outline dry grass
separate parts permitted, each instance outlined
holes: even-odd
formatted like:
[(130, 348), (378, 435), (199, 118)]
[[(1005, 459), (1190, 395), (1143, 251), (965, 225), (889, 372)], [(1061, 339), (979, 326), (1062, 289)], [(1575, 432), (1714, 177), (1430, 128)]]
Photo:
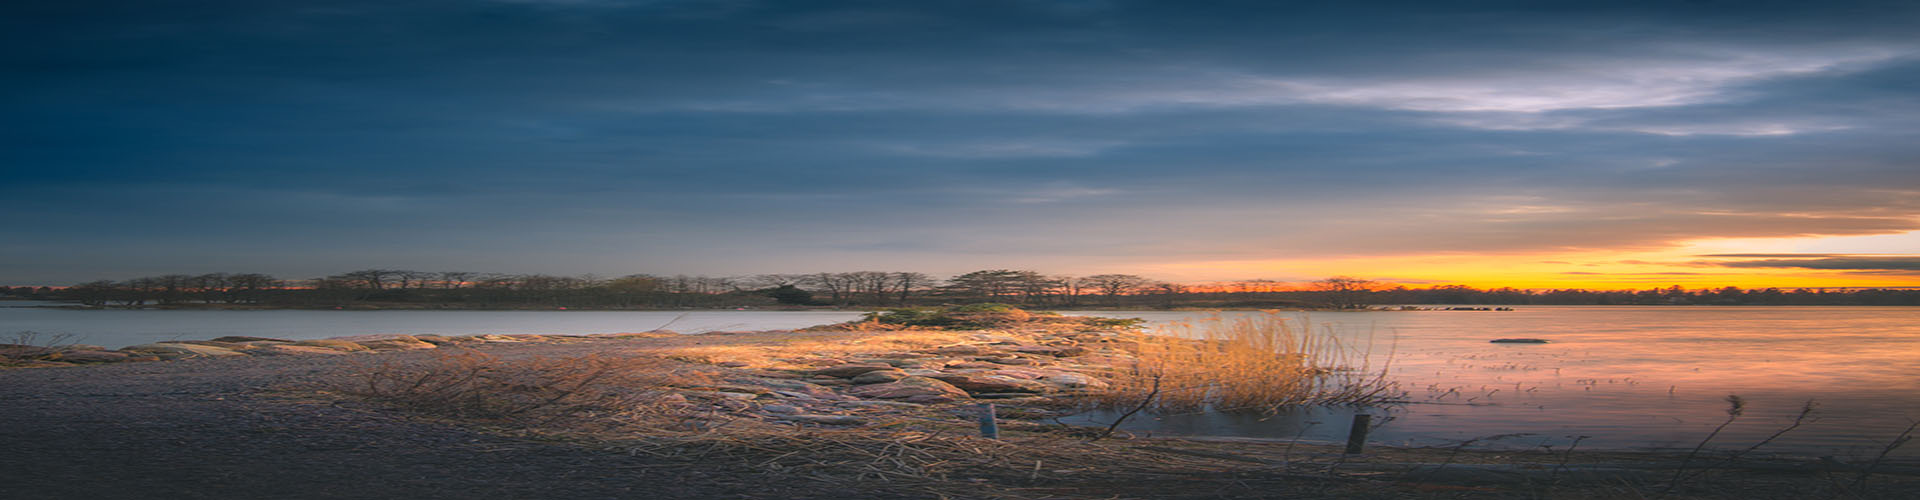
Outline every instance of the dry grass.
[(681, 346), (652, 350), (657, 355), (689, 362), (707, 364), (734, 363), (737, 367), (780, 370), (803, 370), (817, 368), (821, 361), (839, 357), (847, 358), (897, 352), (903, 352), (966, 343), (968, 334), (960, 332), (913, 330), (858, 333), (797, 333), (761, 342), (736, 344), (720, 343), (705, 345)]
[(406, 411), (456, 418), (494, 421), (535, 422), (582, 418), (628, 421), (667, 409), (657, 402), (669, 388), (710, 383), (710, 378), (664, 359), (593, 355), (565, 358), (540, 357), (506, 360), (473, 350), (445, 349), (427, 360), (397, 361), (390, 359), (364, 366), (351, 375), (334, 380), (329, 387), (336, 392), (395, 406)]
[(1385, 379), (1385, 368), (1371, 369), (1366, 352), (1356, 352), (1331, 333), (1315, 334), (1295, 326), (1277, 313), (1269, 312), (1258, 315), (1232, 318), (1214, 317), (1193, 323), (1173, 325), (1155, 335), (1142, 335), (1129, 348), (1139, 361), (1110, 375), (1111, 388), (1088, 395), (1096, 405), (1111, 408), (1126, 408), (1143, 405), (1161, 412), (1198, 411), (1270, 410), (1289, 405), (1370, 404), (1399, 398), (1397, 386)]
[[(695, 468), (712, 473), (708, 480), (821, 482), (904, 498), (1200, 498), (1226, 496), (1286, 498), (1389, 498), (1440, 493), (1487, 498), (1624, 498), (1652, 493), (1642, 484), (1559, 481), (1537, 484), (1510, 478), (1435, 479), (1435, 474), (1403, 475), (1406, 464), (1435, 462), (1504, 464), (1512, 453), (1464, 454), (1459, 450), (1376, 450), (1368, 457), (1349, 457), (1332, 448), (1282, 443), (1086, 440), (1086, 431), (1009, 421), (1005, 440), (976, 438), (970, 417), (931, 407), (923, 412), (871, 413), (869, 425), (850, 429), (807, 427), (766, 420), (701, 402), (699, 388), (716, 384), (715, 371), (652, 355), (509, 359), (450, 348), (429, 358), (374, 364), (340, 380), (336, 391), (390, 404), (404, 410), (487, 424), (504, 424), (512, 433), (561, 437), (652, 459), (636, 467)], [(1350, 351), (1326, 337), (1306, 338), (1272, 316), (1247, 320), (1203, 322), (1192, 327), (1197, 340), (1149, 336), (1126, 348), (1141, 354), (1141, 363), (1117, 379), (1208, 386), (1204, 400), (1169, 392), (1165, 405), (1254, 408), (1272, 404), (1366, 401), (1391, 391), (1367, 370), (1339, 371)], [(766, 350), (772, 357), (814, 355), (822, 347), (869, 354), (965, 342), (967, 332), (879, 332), (862, 334), (812, 335), (728, 345), (674, 346), (666, 351), (719, 356)], [(1529, 461), (1567, 468), (1570, 453), (1534, 455)], [(1112, 392), (1116, 398), (1139, 395), (1137, 386)], [(1515, 463), (1515, 471), (1559, 470)], [(1641, 455), (1623, 455), (1608, 462), (1643, 460)], [(1729, 481), (1750, 481), (1750, 476), (1728, 476)], [(1234, 378), (1262, 379), (1243, 384)]]

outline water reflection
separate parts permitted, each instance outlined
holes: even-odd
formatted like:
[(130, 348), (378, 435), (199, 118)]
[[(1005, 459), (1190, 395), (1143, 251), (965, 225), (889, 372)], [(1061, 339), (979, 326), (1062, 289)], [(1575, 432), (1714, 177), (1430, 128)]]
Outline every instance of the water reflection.
[[(1375, 441), (1440, 447), (1485, 436), (1520, 433), (1527, 436), (1474, 446), (1526, 447), (1564, 444), (1583, 434), (1582, 448), (1690, 448), (1726, 417), (1726, 395), (1737, 394), (1750, 401), (1746, 413), (1715, 440), (1727, 447), (1746, 447), (1789, 424), (1808, 398), (1820, 403), (1819, 419), (1761, 449), (1799, 454), (1870, 457), (1920, 415), (1920, 362), (1914, 361), (1920, 339), (1920, 307), (1524, 307), (1512, 312), (1470, 311), (1412, 311), (1316, 313), (1294, 317), (1295, 323), (1342, 336), (1353, 350), (1372, 345), (1373, 366), (1384, 366), (1392, 344), (1390, 376), (1409, 392), (1410, 405), (1364, 410), (1390, 419), (1375, 431)], [(1128, 429), (1145, 432), (1337, 441), (1344, 438), (1351, 409), (1320, 409), (1272, 415), (1171, 414), (1129, 423)], [(1128, 314), (1159, 322), (1190, 320), (1197, 313), (1145, 312)], [(1550, 344), (1490, 344), (1488, 340), (1506, 337), (1543, 338)], [(1902, 449), (1897, 455), (1920, 456), (1916, 449)], [(1302, 430), (1302, 422), (1323, 422)]]

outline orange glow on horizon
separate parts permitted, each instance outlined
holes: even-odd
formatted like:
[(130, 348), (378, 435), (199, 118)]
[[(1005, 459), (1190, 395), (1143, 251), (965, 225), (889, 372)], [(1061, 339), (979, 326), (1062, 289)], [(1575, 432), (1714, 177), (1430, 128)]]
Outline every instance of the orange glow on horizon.
[[(1814, 267), (1818, 258), (1913, 259), (1915, 254), (1876, 252), (1810, 252), (1846, 238), (1784, 238), (1776, 239), (1702, 240), (1656, 251), (1582, 251), (1492, 254), (1447, 254), (1285, 259), (1188, 261), (1152, 265), (1154, 275), (1174, 280), (1198, 282), (1201, 289), (1224, 291), (1243, 284), (1236, 277), (1273, 277), (1272, 281), (1255, 281), (1276, 291), (1301, 288), (1314, 280), (1341, 274), (1413, 288), (1442, 285), (1462, 285), (1480, 288), (1631, 290), (1676, 286), (1692, 289), (1732, 286), (1749, 289), (1920, 287), (1920, 271), (1896, 269), (1818, 269), (1795, 267), (1759, 267), (1754, 265), (1805, 262)], [(1900, 237), (1914, 238), (1913, 232)]]

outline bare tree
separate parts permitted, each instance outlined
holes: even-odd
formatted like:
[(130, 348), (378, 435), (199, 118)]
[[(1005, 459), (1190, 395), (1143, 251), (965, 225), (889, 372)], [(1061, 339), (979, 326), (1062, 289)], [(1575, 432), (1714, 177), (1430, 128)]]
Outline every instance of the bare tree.
[(891, 274), (895, 284), (893, 288), (898, 294), (898, 305), (904, 306), (908, 304), (911, 294), (916, 291), (921, 290), (933, 283), (933, 279), (927, 274), (915, 272), (895, 272)]
[(850, 305), (852, 298), (853, 290), (856, 284), (851, 273), (816, 273), (808, 276), (803, 284), (816, 290), (826, 292), (829, 296), (829, 300), (835, 305), (841, 306)]
[(1127, 274), (1100, 274), (1079, 279), (1081, 286), (1097, 291), (1106, 297), (1110, 306), (1119, 307), (1120, 296), (1134, 293), (1152, 282), (1148, 279), (1140, 276)]
[(1088, 289), (1083, 282), (1078, 278), (1071, 276), (1062, 275), (1049, 278), (1056, 283), (1059, 289), (1063, 304), (1069, 306), (1078, 306), (1079, 297), (1085, 294)]
[(1316, 291), (1320, 292), (1328, 306), (1337, 309), (1355, 309), (1364, 308), (1367, 303), (1366, 299), (1374, 289), (1378, 288), (1378, 283), (1370, 280), (1346, 276), (1336, 276), (1314, 282), (1313, 287)]
[(459, 289), (466, 285), (478, 275), (478, 273), (459, 271), (444, 271), (437, 273), (437, 280), (441, 288), (450, 290)]

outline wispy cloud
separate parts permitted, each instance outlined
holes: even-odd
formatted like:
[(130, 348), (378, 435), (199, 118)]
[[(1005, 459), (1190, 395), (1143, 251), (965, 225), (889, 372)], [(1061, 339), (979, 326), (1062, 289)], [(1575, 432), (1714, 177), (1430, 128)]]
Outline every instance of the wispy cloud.
[(1920, 255), (1862, 256), (1838, 256), (1827, 255), (1822, 256), (1795, 258), (1769, 258), (1715, 262), (1711, 264), (1722, 267), (1737, 268), (1782, 268), (1824, 270), (1869, 271), (1920, 271)]

